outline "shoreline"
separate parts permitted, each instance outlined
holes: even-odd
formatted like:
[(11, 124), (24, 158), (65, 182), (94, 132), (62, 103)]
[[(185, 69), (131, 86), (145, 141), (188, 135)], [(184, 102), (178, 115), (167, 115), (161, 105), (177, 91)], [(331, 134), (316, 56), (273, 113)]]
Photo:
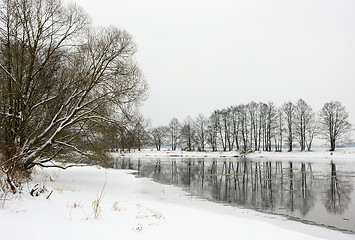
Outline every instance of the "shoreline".
[(215, 152), (209, 151), (200, 152), (196, 151), (186, 151), (178, 150), (174, 151), (168, 150), (164, 150), (158, 151), (154, 149), (144, 149), (140, 151), (133, 151), (129, 153), (121, 153), (115, 152), (111, 153), (113, 157), (130, 157), (137, 158), (135, 157), (143, 158), (147, 157), (168, 158), (244, 158), (256, 160), (258, 159), (263, 161), (265, 160), (272, 161), (285, 160), (289, 160), (300, 161), (305, 160), (308, 162), (315, 162), (322, 161), (326, 160), (330, 162), (332, 161), (337, 162), (355, 162), (355, 147), (337, 148), (333, 153), (324, 148), (318, 148), (312, 151), (303, 151), (295, 150), (291, 152), (286, 151), (278, 152), (271, 152), (259, 151), (253, 152), (243, 155), (236, 151), (226, 151), (228, 152), (218, 151)]

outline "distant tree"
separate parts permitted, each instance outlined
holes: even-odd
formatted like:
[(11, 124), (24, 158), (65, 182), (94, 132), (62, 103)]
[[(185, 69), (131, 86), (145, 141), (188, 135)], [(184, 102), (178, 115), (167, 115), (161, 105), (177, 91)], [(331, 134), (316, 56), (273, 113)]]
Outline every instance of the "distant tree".
[(245, 105), (239, 105), (240, 115), (239, 114), (240, 120), (240, 132), (241, 138), (243, 145), (243, 151), (247, 151), (248, 149), (249, 137), (249, 119), (248, 115), (247, 106)]
[(218, 112), (218, 127), (219, 139), (221, 143), (224, 152), (225, 151), (227, 150), (227, 146), (230, 146), (231, 138), (230, 140), (230, 136), (229, 125), (230, 127), (229, 120), (229, 112), (227, 109), (223, 109), (216, 112)]
[(349, 119), (349, 115), (344, 106), (338, 101), (330, 101), (332, 102), (325, 103), (319, 114), (320, 118), (320, 126), (323, 135), (325, 139), (329, 142), (330, 146), (330, 151), (334, 151), (336, 147), (336, 142), (346, 139), (349, 134), (351, 130), (351, 124), (348, 119)]
[(212, 149), (212, 151), (217, 151), (218, 149), (218, 141), (219, 123), (219, 116), (218, 111), (214, 111), (209, 118), (208, 129), (208, 142), (210, 145)]
[(195, 137), (194, 126), (194, 122), (193, 120), (189, 115), (184, 122), (181, 129), (181, 140), (185, 145), (185, 149), (189, 151), (191, 151), (194, 149)]
[(170, 136), (171, 148), (172, 150), (176, 150), (178, 143), (180, 139), (181, 133), (181, 125), (178, 120), (179, 119), (173, 118), (170, 122), (168, 126), (168, 131)]
[(258, 126), (259, 122), (258, 123), (259, 105), (253, 101), (246, 106), (248, 113), (248, 115), (250, 119), (249, 124), (250, 122), (250, 148), (253, 148), (253, 143), (254, 145), (254, 149), (255, 151), (258, 150), (259, 146), (258, 145), (258, 136), (259, 136), (258, 132), (259, 128)]
[(234, 106), (230, 108), (230, 119), (232, 126), (231, 133), (232, 131), (232, 137), (234, 138), (233, 142), (233, 146), (235, 145), (237, 151), (238, 149), (238, 152), (240, 147), (239, 142), (240, 124), (240, 109), (238, 106)]
[[(121, 122), (127, 121), (124, 125), (117, 125), (113, 128), (109, 129), (105, 129), (107, 133), (104, 135), (107, 142), (112, 142), (122, 151), (126, 151), (126, 149), (129, 153), (132, 149), (142, 150), (140, 149), (149, 142), (149, 135), (148, 128), (150, 124), (150, 121), (146, 119), (139, 115), (135, 116), (137, 117), (133, 117), (128, 120), (124, 120), (125, 116), (120, 117)], [(115, 131), (117, 132), (110, 132)], [(107, 145), (110, 146), (110, 144)]]
[(296, 106), (295, 117), (295, 132), (302, 151), (306, 151), (306, 135), (307, 129), (311, 120), (313, 112), (311, 107), (302, 99), (298, 99)]
[(294, 117), (296, 109), (295, 105), (291, 102), (290, 101), (288, 102), (283, 104), (282, 109), (284, 117), (285, 127), (286, 138), (286, 142), (288, 146), (288, 150), (290, 153), (293, 149), (294, 135)]
[(205, 151), (205, 147), (207, 143), (207, 138), (208, 140), (207, 134), (208, 128), (207, 130), (208, 124), (208, 120), (203, 114), (199, 114), (196, 118), (194, 122), (194, 127), (196, 135), (196, 140), (198, 148), (202, 151)]
[(153, 128), (150, 132), (152, 141), (153, 141), (153, 143), (156, 147), (157, 151), (160, 151), (161, 149), (162, 144), (164, 144), (166, 136), (168, 131), (167, 127), (163, 126)]
[(313, 139), (318, 135), (319, 135), (319, 120), (316, 115), (316, 114), (312, 112), (312, 113), (310, 116), (310, 118), (308, 124), (306, 128), (306, 141), (307, 151), (311, 151)]
[(258, 114), (257, 112), (258, 117), (257, 122), (258, 120), (258, 137), (257, 135), (258, 146), (257, 150), (260, 150), (262, 145), (264, 150), (263, 132), (264, 126), (265, 113), (264, 108), (265, 104), (261, 102), (259, 102), (258, 105)]
[(277, 109), (276, 112), (277, 112), (276, 117), (276, 126), (274, 131), (275, 147), (275, 151), (280, 152), (282, 151), (283, 139), (283, 131), (284, 133), (283, 126), (283, 113), (281, 109)]
[(140, 151), (144, 145), (146, 145), (149, 141), (149, 135), (148, 128), (150, 124), (150, 122), (148, 119), (144, 119), (143, 117), (138, 115), (132, 123), (132, 130), (131, 134), (133, 138), (133, 147)]
[(226, 118), (225, 120), (223, 116), (223, 119), (225, 132), (226, 146), (228, 150), (228, 151), (232, 151), (234, 146), (234, 142), (235, 140), (233, 130), (233, 120), (232, 115), (231, 108), (227, 108), (225, 109), (224, 110), (226, 115), (225, 118)]
[(263, 132), (265, 144), (265, 150), (267, 151), (271, 151), (272, 145), (272, 140), (274, 136), (276, 131), (275, 129), (277, 126), (277, 110), (273, 102), (268, 102), (268, 104), (265, 104), (263, 108), (264, 120), (264, 125), (263, 129), (264, 133)]
[(261, 138), (261, 142), (260, 145), (262, 145), (262, 150), (265, 151), (267, 150), (266, 141), (267, 143), (267, 119), (268, 105), (264, 103), (260, 103), (259, 108), (259, 128), (260, 128), (259, 132), (260, 136), (259, 137), (259, 142)]

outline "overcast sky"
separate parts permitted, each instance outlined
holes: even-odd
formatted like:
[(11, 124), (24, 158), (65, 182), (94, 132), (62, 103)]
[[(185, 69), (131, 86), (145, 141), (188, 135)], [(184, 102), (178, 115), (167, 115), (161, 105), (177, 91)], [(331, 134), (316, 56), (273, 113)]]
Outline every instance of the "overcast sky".
[(208, 116), (215, 110), (252, 101), (272, 101), (279, 106), (288, 101), (296, 101), (302, 97), (317, 112), (321, 109), (324, 103), (333, 100), (340, 100), (350, 113), (350, 120), (355, 125), (355, 1), (299, 0), (294, 1), (282, 0), (229, 0), (99, 0), (73, 0), (83, 7), (96, 25), (113, 25), (130, 32), (138, 46), (137, 60), (150, 86), (150, 96), (141, 109), (144, 116), (151, 119), (153, 126), (167, 125), (174, 116), (182, 121), (189, 115), (195, 118), (200, 112)]

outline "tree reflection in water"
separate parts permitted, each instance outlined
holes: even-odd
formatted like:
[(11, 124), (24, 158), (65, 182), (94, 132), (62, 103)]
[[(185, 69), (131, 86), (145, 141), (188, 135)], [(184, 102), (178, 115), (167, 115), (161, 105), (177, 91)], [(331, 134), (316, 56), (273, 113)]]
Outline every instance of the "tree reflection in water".
[(126, 168), (138, 170), (141, 176), (152, 178), (161, 183), (178, 185), (183, 187), (192, 194), (215, 201), (260, 210), (266, 212), (278, 213), (300, 217), (306, 216), (314, 207), (319, 198), (329, 212), (333, 214), (342, 214), (351, 203), (352, 185), (342, 179), (343, 177), (337, 175), (336, 166), (332, 161), (331, 166), (330, 177), (328, 172), (325, 179), (320, 179), (314, 175), (311, 163), (303, 163), (264, 161), (252, 161), (248, 159), (206, 159), (175, 158), (171, 159), (145, 160), (131, 161), (127, 159), (120, 159), (114, 162), (114, 168)]
[(329, 178), (330, 183), (330, 187), (326, 192), (325, 199), (324, 203), (327, 210), (332, 213), (337, 214), (341, 214), (348, 208), (349, 204), (351, 201), (350, 195), (353, 189), (351, 185), (345, 183), (347, 183), (348, 182), (340, 180), (338, 176), (337, 178), (336, 166), (332, 161), (331, 164), (331, 174)]

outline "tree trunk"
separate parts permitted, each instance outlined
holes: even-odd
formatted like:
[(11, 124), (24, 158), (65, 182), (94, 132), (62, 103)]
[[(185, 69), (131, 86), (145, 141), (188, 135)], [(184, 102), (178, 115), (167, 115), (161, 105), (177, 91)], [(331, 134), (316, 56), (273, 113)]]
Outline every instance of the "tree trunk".
[(335, 139), (331, 139), (331, 147), (330, 151), (335, 151)]

